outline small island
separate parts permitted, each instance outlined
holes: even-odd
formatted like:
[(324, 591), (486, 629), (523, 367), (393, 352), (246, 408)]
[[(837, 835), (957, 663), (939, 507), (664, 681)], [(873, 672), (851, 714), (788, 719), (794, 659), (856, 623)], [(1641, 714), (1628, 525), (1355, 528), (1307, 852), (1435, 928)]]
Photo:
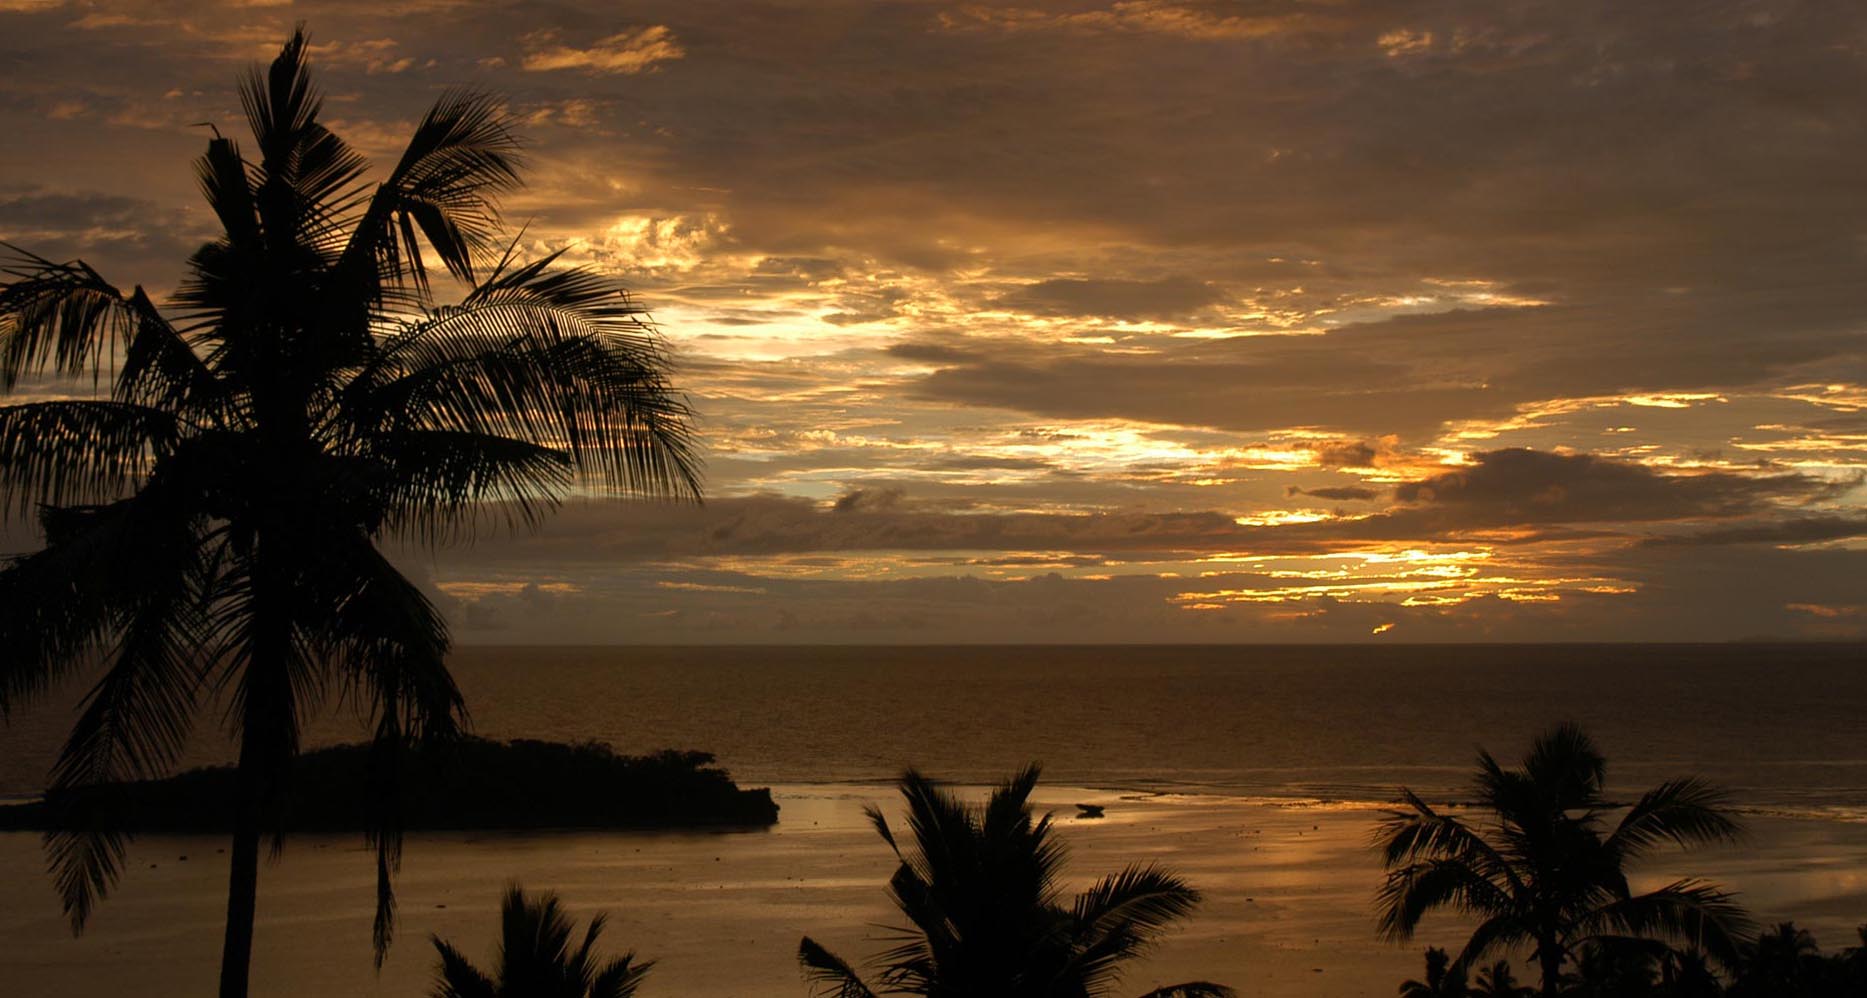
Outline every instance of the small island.
[[(707, 752), (668, 750), (645, 756), (621, 756), (606, 744), (466, 738), (409, 750), (400, 760), (399, 798), (402, 826), (409, 830), (593, 828), (614, 829), (762, 828), (776, 824), (778, 808), (768, 788), (741, 789)], [(87, 787), (84, 811), (107, 826), (128, 832), (219, 833), (231, 829), (234, 770), (224, 766), (190, 770), (164, 779)], [(293, 762), (290, 789), (280, 811), (281, 830), (320, 832), (361, 831), (369, 824), (370, 747), (352, 744), (309, 751)], [(0, 830), (50, 830), (58, 824), (66, 802), (54, 797), (0, 808)]]

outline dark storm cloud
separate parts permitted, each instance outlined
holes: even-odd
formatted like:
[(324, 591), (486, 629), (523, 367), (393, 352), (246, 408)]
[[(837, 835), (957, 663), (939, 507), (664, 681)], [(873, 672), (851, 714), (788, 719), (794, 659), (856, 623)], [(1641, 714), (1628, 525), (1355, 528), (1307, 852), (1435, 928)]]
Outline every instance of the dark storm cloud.
[(1374, 489), (1356, 486), (1324, 487), (1306, 489), (1295, 486), (1289, 486), (1285, 494), (1292, 496), (1302, 495), (1325, 499), (1343, 501), (1366, 501), (1378, 498), (1382, 494)]
[(1684, 547), (1762, 544), (1808, 544), (1849, 539), (1867, 536), (1867, 518), (1830, 516), (1802, 518), (1773, 523), (1741, 525), (1674, 535), (1650, 537), (1642, 542), (1646, 547)]
[(213, 234), (200, 213), (187, 212), (143, 198), (95, 192), (63, 192), (39, 188), (11, 191), (0, 188), (0, 240), (57, 261), (75, 258), (121, 260), (141, 270), (173, 269), (184, 256)]
[(1183, 318), (1224, 299), (1223, 293), (1207, 283), (1173, 278), (1151, 281), (1059, 278), (1040, 281), (997, 296), (993, 303), (1001, 307), (1043, 316), (1095, 316), (1134, 320)]
[[(1345, 326), (1322, 336), (1263, 336), (1170, 342), (1136, 357), (1070, 344), (1037, 347), (1024, 340), (979, 338), (897, 346), (896, 354), (939, 366), (911, 388), (922, 397), (1064, 417), (1112, 416), (1241, 430), (1310, 425), (1368, 434), (1396, 433), (1418, 440), (1452, 420), (1500, 418), (1539, 400), (1655, 392), (1734, 390), (1746, 386), (1867, 375), (1867, 354), (1857, 317), (1867, 313), (1867, 282), (1819, 311), (1787, 292), (1749, 303), (1676, 302), (1666, 298), (1617, 307), (1492, 308), (1397, 318)], [(1800, 307), (1807, 324), (1799, 331), (1780, 330), (1781, 316)]]
[(1509, 449), (1474, 455), (1474, 464), (1396, 487), (1395, 496), (1400, 502), (1469, 515), (1474, 521), (1504, 524), (1580, 522), (1625, 522), (1737, 516), (1758, 511), (1776, 500), (1806, 501), (1834, 497), (1847, 487), (1799, 474), (1753, 476), (1719, 472), (1663, 474), (1643, 465), (1609, 460), (1586, 454), (1557, 454), (1521, 449)]

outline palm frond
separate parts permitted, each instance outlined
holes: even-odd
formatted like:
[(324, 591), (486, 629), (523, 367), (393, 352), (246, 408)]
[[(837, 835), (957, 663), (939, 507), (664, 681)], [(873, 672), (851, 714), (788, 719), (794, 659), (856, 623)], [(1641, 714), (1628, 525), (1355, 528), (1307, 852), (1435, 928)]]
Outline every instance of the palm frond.
[(1646, 792), (1623, 816), (1607, 840), (1608, 847), (1616, 855), (1627, 860), (1637, 858), (1654, 846), (1666, 841), (1685, 847), (1707, 843), (1736, 841), (1741, 834), (1741, 825), (1730, 815), (1728, 794), (1698, 778), (1668, 780)]
[(432, 942), (438, 952), (440, 962), (435, 986), (431, 993), (432, 998), (500, 998), (496, 983), (474, 967), (468, 959), (450, 944), (434, 936)]
[(401, 430), (378, 435), (362, 443), (374, 477), (379, 480), (385, 529), (415, 534), (431, 544), (476, 534), (476, 526), (490, 517), (502, 518), (512, 528), (536, 526), (562, 499), (574, 482), (568, 454), (521, 439), (455, 430)]
[(518, 438), (565, 451), (578, 472), (624, 491), (648, 497), (694, 498), (699, 495), (699, 465), (687, 403), (667, 385), (660, 360), (629, 339), (606, 335), (587, 315), (532, 303), (492, 302), (441, 311), (385, 345), (379, 361), (360, 374), (343, 396), (341, 418), (346, 426), (367, 427), (392, 423)]
[(587, 991), (588, 998), (632, 998), (654, 965), (654, 961), (635, 962), (633, 953), (629, 953), (608, 963), (596, 972)]
[(1741, 953), (1740, 939), (1754, 929), (1749, 916), (1735, 895), (1703, 880), (1687, 878), (1646, 893), (1609, 902), (1578, 921), (1574, 931), (1578, 939), (1614, 934), (1671, 939), (1700, 949), (1728, 968), (1737, 966)]
[(1505, 912), (1496, 914), (1480, 922), (1448, 969), (1450, 973), (1465, 974), (1488, 955), (1499, 950), (1520, 945), (1534, 937), (1525, 925), (1514, 913)]
[(42, 837), (65, 917), (74, 934), (81, 932), (94, 911), (121, 876), (129, 835), (122, 830), (122, 822), (111, 793), (100, 788), (48, 799), (54, 808), (53, 826)]
[(59, 505), (102, 502), (122, 497), (147, 475), (152, 459), (175, 442), (179, 425), (172, 414), (142, 405), (100, 400), (58, 400), (0, 407), (0, 517), (22, 517), (43, 504)]
[(1391, 871), (1377, 893), (1376, 904), (1381, 934), (1393, 940), (1409, 940), (1423, 916), (1434, 908), (1449, 906), (1464, 913), (1493, 916), (1510, 913), (1515, 907), (1511, 895), (1466, 863), (1456, 858), (1417, 861)]
[(10, 279), (0, 283), (0, 385), (11, 391), (24, 374), (42, 372), (100, 378), (115, 348), (128, 341), (139, 324), (151, 321), (150, 315), (132, 305), (132, 301), (83, 261), (57, 263), (1, 242), (0, 275)]
[(401, 810), (403, 761), (409, 742), (437, 742), (458, 736), (467, 720), (462, 697), (444, 663), (450, 645), (445, 620), (423, 593), (382, 556), (365, 535), (355, 533), (322, 539), (325, 557), (306, 561), (299, 580), (300, 598), (333, 636), (314, 650), (318, 658), (333, 665), (341, 674), (343, 700), (354, 703), (374, 724), (366, 788), (366, 840), (376, 855), (377, 905), (371, 934), (379, 968), (393, 939), (395, 916), (394, 876), (400, 867), (403, 833)]
[(1209, 982), (1184, 982), (1155, 989), (1144, 994), (1139, 998), (1234, 998), (1237, 993), (1233, 988)]
[(1600, 750), (1580, 726), (1572, 722), (1563, 722), (1537, 738), (1522, 763), (1523, 773), (1537, 786), (1544, 789), (1561, 809), (1570, 810), (1594, 807), (1601, 803), (1600, 792), (1605, 781), (1606, 761)]
[(193, 346), (173, 325), (163, 318), (140, 286), (131, 293), (128, 304), (138, 320), (124, 349), (123, 359), (113, 393), (116, 400), (144, 405), (170, 412), (195, 423), (216, 424), (224, 421), (227, 391)]
[[(55, 882), (74, 932), (81, 931), (96, 903), (110, 890), (121, 867), (123, 837), (97, 810), (101, 786), (159, 775), (171, 765), (185, 742), (211, 653), (202, 646), (208, 630), (203, 603), (200, 543), (188, 521), (122, 514), (114, 518), (100, 514), (90, 533), (115, 534), (125, 559), (107, 566), (112, 579), (89, 579), (122, 622), (108, 669), (86, 697), (80, 714), (54, 766), (48, 797), (65, 813), (49, 840)], [(130, 513), (143, 513), (153, 500), (149, 494), (119, 506)]]
[(808, 982), (812, 985), (813, 994), (821, 998), (872, 998), (876, 995), (848, 963), (807, 936), (801, 939), (798, 950), (798, 959)]
[(1168, 926), (1189, 916), (1201, 901), (1201, 894), (1182, 879), (1151, 864), (1131, 866), (1099, 881), (1075, 900), (1072, 913), (1079, 940), (1091, 941), (1118, 934), (1145, 942), (1165, 930)]
[(203, 196), (220, 222), (228, 244), (241, 252), (254, 253), (262, 250), (260, 226), (248, 169), (235, 140), (216, 134), (196, 164), (197, 180)]
[(1071, 913), (1069, 937), (1072, 954), (1061, 976), (1081, 983), (1094, 994), (1119, 977), (1121, 965), (1148, 948), (1168, 926), (1189, 916), (1201, 900), (1200, 894), (1179, 878), (1151, 865), (1135, 865), (1099, 881), (1076, 899)]
[(0, 714), (45, 692), (57, 678), (82, 666), (116, 634), (120, 626), (145, 600), (140, 583), (171, 584), (155, 574), (176, 564), (166, 556), (187, 521), (178, 522), (159, 491), (147, 490), (139, 496), (100, 507), (47, 507), (40, 514), (47, 547), (0, 567), (0, 681)]
[(473, 90), (453, 90), (444, 94), (422, 119), (397, 165), (375, 192), (344, 253), (342, 268), (347, 272), (388, 276), (392, 283), (411, 282), (425, 292), (429, 282), (416, 231), (427, 240), (451, 275), (470, 283), (474, 280), (475, 257), (491, 248), (499, 223), (498, 197), (518, 186), (518, 144), (500, 100)]

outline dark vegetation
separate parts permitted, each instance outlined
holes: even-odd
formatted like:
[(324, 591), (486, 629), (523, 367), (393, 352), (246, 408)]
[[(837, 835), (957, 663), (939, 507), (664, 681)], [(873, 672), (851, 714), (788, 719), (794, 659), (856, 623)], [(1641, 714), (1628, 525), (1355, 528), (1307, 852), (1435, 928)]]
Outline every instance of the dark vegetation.
[[(1629, 885), (1629, 867), (1655, 849), (1735, 841), (1742, 834), (1724, 793), (1696, 778), (1669, 779), (1626, 804), (1605, 797), (1606, 760), (1580, 728), (1562, 724), (1538, 738), (1517, 768), (1507, 768), (1481, 751), (1473, 792), (1482, 817), (1468, 819), (1437, 811), (1409, 791), (1380, 827), (1379, 843), (1390, 872), (1376, 899), (1381, 928), (1391, 938), (1408, 939), (1429, 911), (1446, 907), (1479, 922), (1456, 957), (1439, 948), (1426, 949), (1424, 978), (1400, 984), (1402, 998), (1694, 998), (1867, 998), (1867, 925), (1860, 929), (1861, 945), (1824, 957), (1811, 935), (1786, 922), (1759, 934), (1733, 894), (1701, 879), (1684, 879), (1638, 894)], [(1492, 959), (1513, 951), (1523, 956), (1536, 988), (1517, 983), (1509, 959)]]
[(636, 961), (633, 951), (619, 958), (603, 960), (596, 955), (596, 943), (607, 921), (602, 913), (592, 918), (580, 942), (574, 942), (574, 926), (554, 893), (528, 898), (520, 887), (509, 887), (501, 907), (501, 939), (496, 962), (490, 974), (477, 968), (459, 950), (437, 937), (432, 940), (440, 956), (432, 998), (631, 998), (654, 963)]
[[(770, 826), (779, 811), (767, 789), (741, 789), (702, 751), (667, 751), (643, 757), (621, 756), (599, 742), (576, 745), (530, 740), (505, 742), (466, 738), (409, 749), (400, 762), (400, 819), (404, 829), (641, 828), (732, 826)], [(130, 832), (223, 832), (233, 827), (233, 767), (195, 769), (165, 779), (54, 790), (45, 802), (0, 808), (0, 828), (49, 830), (65, 815), (83, 814), (107, 827)], [(281, 803), (279, 819), (284, 830), (330, 832), (365, 830), (377, 804), (368, 794), (371, 747), (346, 745), (306, 752), (294, 762), (289, 793)]]
[[(1825, 955), (1812, 936), (1792, 923), (1782, 923), (1740, 944), (1738, 955), (1722, 975), (1694, 952), (1635, 940), (1600, 941), (1583, 947), (1572, 968), (1559, 977), (1557, 993), (1565, 998), (1860, 998), (1867, 995), (1867, 924), (1857, 929), (1859, 944)], [(1537, 991), (1516, 984), (1507, 960), (1487, 966), (1470, 986), (1453, 967), (1444, 949), (1426, 950), (1426, 981), (1405, 981), (1398, 990), (1402, 998), (1529, 998)]]
[(1448, 973), (1467, 974), (1492, 954), (1518, 947), (1531, 949), (1543, 995), (1559, 994), (1565, 972), (1583, 957), (1618, 958), (1629, 945), (1688, 944), (1695, 959), (1733, 966), (1750, 920), (1731, 894), (1703, 880), (1683, 879), (1640, 894), (1630, 889), (1629, 868), (1657, 848), (1733, 841), (1740, 831), (1722, 792), (1695, 778), (1671, 779), (1645, 792), (1630, 805), (1618, 805), (1605, 797), (1606, 761), (1591, 739), (1575, 725), (1561, 725), (1538, 737), (1517, 768), (1507, 768), (1481, 751), (1473, 790), (1483, 817), (1477, 821), (1437, 811), (1411, 792), (1403, 791), (1404, 807), (1391, 811), (1381, 827), (1379, 845), (1390, 873), (1376, 898), (1382, 931), (1393, 939), (1409, 939), (1427, 912), (1446, 907), (1480, 919)]
[[(451, 640), (444, 615), (381, 551), (390, 538), (437, 544), (539, 522), (573, 493), (693, 500), (701, 491), (685, 399), (668, 384), (666, 354), (642, 307), (605, 274), (558, 265), (557, 254), (522, 260), (501, 221), (500, 198), (520, 185), (519, 142), (500, 100), (471, 90), (440, 94), (389, 171), (373, 177), (363, 155), (326, 127), (302, 30), (238, 88), (252, 144), (215, 128), (194, 170), (220, 232), (191, 255), (176, 293), (161, 307), (139, 287), (126, 293), (82, 261), (55, 261), (9, 247), (0, 261), (0, 387), (51, 377), (88, 396), (0, 405), (0, 518), (35, 521), (45, 546), (0, 566), (0, 714), (28, 702), (102, 658), (105, 663), (51, 775), (57, 793), (166, 775), (212, 691), (226, 691), (238, 765), (214, 814), (232, 815), (221, 998), (247, 998), (262, 838), (278, 835), (304, 723), (339, 698), (363, 708), (374, 745), (359, 788), (374, 805), (363, 828), (376, 853), (378, 901), (373, 933), (379, 961), (392, 939), (402, 827), (399, 757), (410, 747), (460, 735), (466, 708), (445, 663)], [(117, 880), (126, 855), (122, 830), (76, 814), (47, 836), (53, 874), (75, 931)], [(431, 280), (450, 278), (459, 298), (437, 296)]]
[[(872, 984), (849, 963), (809, 937), (801, 939), (798, 956), (807, 976), (825, 998), (868, 998), (883, 994), (1012, 998), (1083, 998), (1106, 995), (1119, 983), (1125, 964), (1148, 948), (1169, 926), (1190, 916), (1201, 896), (1177, 876), (1152, 864), (1137, 864), (1104, 878), (1073, 899), (1064, 897), (1057, 883), (1066, 853), (1047, 816), (1034, 819), (1028, 800), (1040, 773), (1034, 764), (996, 789), (982, 807), (968, 806), (935, 782), (910, 769), (897, 783), (907, 807), (910, 839), (901, 842), (880, 809), (868, 808), (869, 819), (900, 861), (888, 890), (908, 924), (891, 932), (897, 944), (875, 957)], [(1204, 981), (1153, 989), (1145, 998), (1231, 998), (1232, 989)]]

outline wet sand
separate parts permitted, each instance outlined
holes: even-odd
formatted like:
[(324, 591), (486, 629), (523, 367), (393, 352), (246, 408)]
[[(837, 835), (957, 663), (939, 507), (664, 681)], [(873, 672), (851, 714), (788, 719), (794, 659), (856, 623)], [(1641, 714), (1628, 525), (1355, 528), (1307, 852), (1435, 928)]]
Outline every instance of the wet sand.
[[(296, 837), (262, 873), (253, 991), (256, 998), (426, 995), (435, 958), (427, 936), (438, 932), (484, 964), (493, 958), (499, 892), (509, 882), (558, 891), (575, 917), (607, 910), (606, 946), (659, 960), (643, 992), (648, 995), (803, 997), (807, 992), (792, 955), (805, 932), (854, 961), (880, 949), (881, 926), (897, 920), (882, 891), (894, 859), (860, 814), (865, 801), (892, 805), (892, 792), (881, 786), (775, 787), (783, 809), (778, 827), (762, 832), (670, 834), (567, 833), (411, 835), (400, 882), (399, 939), (380, 975), (370, 965), (373, 866), (358, 837)], [(1224, 796), (1155, 796), (1040, 786), (1038, 804), (1057, 813), (1074, 889), (1129, 862), (1153, 859), (1177, 871), (1207, 894), (1201, 911), (1133, 970), (1123, 990), (1137, 994), (1174, 980), (1205, 979), (1231, 984), (1245, 995), (1296, 998), (1391, 996), (1399, 980), (1417, 974), (1419, 946), (1463, 941), (1455, 918), (1434, 915), (1412, 947), (1377, 940), (1369, 905), (1381, 871), (1368, 845), (1377, 813), (1360, 806), (1289, 806)], [(60, 918), (37, 835), (0, 833), (0, 932), (9, 944), (0, 958), (0, 994), (11, 996), (189, 996), (212, 993), (218, 960), (225, 875), (224, 841), (198, 837), (147, 838), (133, 845), (125, 881), (80, 940), (71, 938)], [(1758, 816), (1746, 844), (1645, 866), (1637, 887), (1695, 873), (1740, 889), (1761, 922), (1793, 918), (1833, 949), (1851, 943), (1855, 924), (1867, 920), (1867, 824)], [(1107, 805), (1103, 820), (1074, 818), (1078, 801)]]

